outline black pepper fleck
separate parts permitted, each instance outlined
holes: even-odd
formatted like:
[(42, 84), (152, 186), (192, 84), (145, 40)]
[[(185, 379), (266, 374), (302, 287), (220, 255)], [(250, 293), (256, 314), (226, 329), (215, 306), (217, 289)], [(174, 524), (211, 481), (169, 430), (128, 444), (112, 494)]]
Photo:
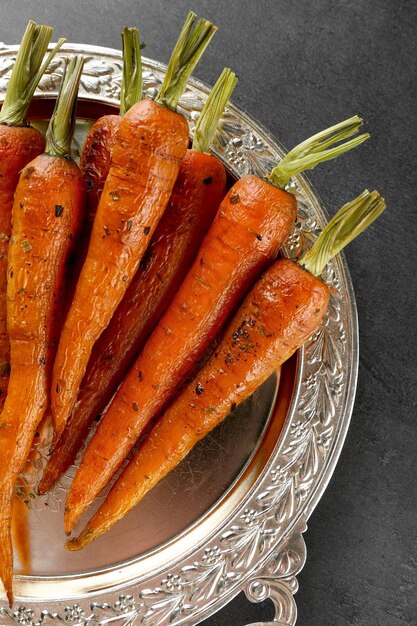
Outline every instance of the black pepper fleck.
[(106, 226), (103, 226), (103, 230), (105, 231), (106, 235), (108, 235), (108, 237), (111, 233), (110, 229)]
[(142, 371), (140, 371), (138, 372), (138, 376), (137, 376), (139, 381), (142, 381), (143, 380), (143, 376)]
[(127, 223), (127, 225), (126, 226), (128, 231), (130, 231), (132, 226), (132, 222), (133, 224), (132, 220), (128, 220)]
[(233, 204), (239, 203), (240, 199), (240, 198), (239, 194), (235, 193), (232, 193), (230, 197), (230, 203)]
[(137, 402), (133, 402), (132, 405), (133, 410), (136, 412), (140, 411), (139, 410), (139, 408)]
[(260, 242), (261, 240), (262, 242), (263, 238), (261, 234), (257, 234), (257, 238)]
[(63, 213), (64, 208), (60, 205), (55, 205), (55, 217), (61, 217)]
[(151, 229), (150, 228), (149, 226), (148, 226), (144, 228), (144, 231), (143, 231), (145, 235), (148, 235), (149, 234)]
[(198, 382), (195, 389), (197, 395), (201, 395), (204, 391), (204, 389), (201, 383), (199, 382)]

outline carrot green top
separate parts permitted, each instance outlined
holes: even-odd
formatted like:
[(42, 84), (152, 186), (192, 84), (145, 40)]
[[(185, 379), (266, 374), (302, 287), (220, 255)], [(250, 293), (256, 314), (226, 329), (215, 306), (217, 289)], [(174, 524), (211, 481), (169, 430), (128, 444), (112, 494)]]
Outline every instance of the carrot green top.
[(370, 192), (366, 190), (352, 201), (343, 206), (331, 220), (317, 239), (312, 247), (301, 259), (299, 263), (313, 275), (319, 276), (328, 262), (332, 258), (361, 233), (386, 209), (385, 201), (377, 191)]
[(204, 19), (199, 19), (193, 31), (193, 26), (196, 19), (196, 14), (190, 10), (186, 19), (168, 64), (164, 80), (155, 101), (176, 111), (179, 99), (183, 93), (189, 78), (217, 29), (212, 23)]
[(138, 102), (142, 99), (142, 72), (141, 49), (138, 30), (135, 28), (129, 28), (125, 27), (122, 33), (123, 55), (123, 75), (120, 98), (120, 115), (124, 115), (130, 108), (134, 104)]
[(42, 64), (42, 62), (52, 35), (52, 28), (45, 25), (40, 25), (30, 19), (21, 42), (12, 71), (0, 116), (0, 123), (15, 126), (22, 126), (26, 124), (26, 115), (35, 90), (48, 65), (58, 50), (66, 40), (61, 38)]
[(369, 133), (364, 133), (353, 139), (344, 141), (357, 133), (363, 121), (358, 116), (354, 116), (342, 122), (326, 129), (316, 134), (298, 145), (285, 155), (281, 162), (270, 172), (269, 179), (271, 183), (283, 189), (288, 183), (291, 177), (308, 169), (312, 169), (318, 164), (336, 157), (359, 145), (370, 137)]
[(220, 119), (223, 113), (227, 103), (237, 83), (237, 77), (228, 67), (224, 69), (210, 93), (196, 123), (193, 142), (193, 149), (203, 152), (208, 152), (210, 146)]
[(81, 75), (85, 59), (83, 57), (73, 56), (70, 61), (66, 61), (59, 93), (46, 135), (46, 146), (45, 153), (54, 156), (58, 156), (67, 158), (71, 158), (71, 144), (75, 126), (77, 98)]

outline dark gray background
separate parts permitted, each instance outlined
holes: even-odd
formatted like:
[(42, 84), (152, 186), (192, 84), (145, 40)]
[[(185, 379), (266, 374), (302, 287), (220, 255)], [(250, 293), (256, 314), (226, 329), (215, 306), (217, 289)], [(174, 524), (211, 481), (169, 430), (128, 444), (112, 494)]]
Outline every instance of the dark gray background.
[[(347, 255), (356, 294), (359, 313), (361, 351), (359, 381), (352, 424), (335, 475), (311, 519), (306, 537), (309, 561), (298, 578), (301, 587), (296, 597), (299, 610), (298, 626), (399, 626), (417, 623), (416, 474), (416, 381), (415, 341), (417, 201), (416, 194), (417, 3), (392, 0), (345, 1), (248, 0), (240, 1), (198, 0), (30, 0), (0, 1), (0, 40), (17, 44), (29, 17), (56, 26), (56, 34), (73, 41), (120, 48), (120, 31), (123, 25), (137, 25), (147, 46), (145, 55), (166, 62), (189, 7), (221, 27), (195, 74), (212, 85), (226, 63), (236, 71), (240, 80), (233, 99), (263, 123), (288, 148), (317, 131), (356, 113), (362, 115), (373, 139), (352, 154), (318, 168), (308, 175), (331, 213), (366, 187), (381, 190), (390, 209), (368, 232), (350, 246)], [(207, 626), (242, 626), (272, 617), (270, 604), (252, 605), (240, 597), (206, 622)]]

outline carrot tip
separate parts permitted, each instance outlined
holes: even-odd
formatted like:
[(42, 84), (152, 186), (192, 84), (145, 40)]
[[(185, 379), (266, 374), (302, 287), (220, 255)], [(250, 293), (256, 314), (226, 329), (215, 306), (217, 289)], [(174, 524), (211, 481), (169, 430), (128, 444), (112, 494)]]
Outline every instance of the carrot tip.
[(66, 542), (65, 547), (67, 550), (72, 551), (80, 550), (84, 545), (84, 543), (78, 538), (74, 538)]
[(10, 590), (9, 589), (6, 593), (10, 609), (11, 607), (12, 609), (13, 602), (14, 604), (14, 599), (13, 592)]

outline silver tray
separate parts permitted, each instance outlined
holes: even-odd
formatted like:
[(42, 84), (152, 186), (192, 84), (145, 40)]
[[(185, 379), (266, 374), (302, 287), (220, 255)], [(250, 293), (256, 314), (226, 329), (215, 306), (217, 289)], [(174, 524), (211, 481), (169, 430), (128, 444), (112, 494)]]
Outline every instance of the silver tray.
[[(324, 278), (331, 287), (331, 301), (323, 326), (300, 351), (247, 402), (210, 435), (139, 506), (102, 538), (81, 552), (65, 552), (62, 505), (72, 472), (65, 476), (50, 495), (36, 497), (36, 485), (47, 455), (47, 446), (40, 445), (34, 463), (23, 476), (18, 492), (27, 505), (32, 561), (30, 574), (22, 575), (16, 562), (14, 609), (0, 601), (0, 626), (67, 623), (71, 626), (114, 624), (118, 626), (196, 624), (216, 612), (242, 590), (253, 603), (271, 598), (275, 607), (274, 625), (293, 626), (298, 616), (293, 595), (297, 590), (296, 576), (306, 561), (306, 547), (302, 536), (308, 519), (331, 477), (344, 441), (354, 401), (358, 360), (358, 333), (355, 300), (345, 259), (341, 255), (326, 268)], [(80, 89), (79, 122), (76, 139), (80, 146), (86, 126), (81, 120), (93, 119), (117, 106), (121, 81), (121, 52), (98, 47), (70, 44), (65, 46), (42, 80), (31, 111), (31, 119), (47, 119), (57, 92), (64, 58), (77, 52), (87, 56)], [(236, 178), (251, 172), (264, 176), (285, 152), (275, 139), (250, 116), (231, 103), (224, 117), (212, 149)], [(295, 228), (284, 248), (285, 255), (295, 258), (310, 245), (328, 219), (316, 193), (302, 175), (294, 183), (300, 213)], [(191, 130), (210, 88), (193, 79), (179, 104), (189, 121)], [(166, 66), (144, 58), (144, 83), (148, 95), (153, 97), (160, 83)], [(17, 48), (0, 44), (0, 101), (4, 93)]]

